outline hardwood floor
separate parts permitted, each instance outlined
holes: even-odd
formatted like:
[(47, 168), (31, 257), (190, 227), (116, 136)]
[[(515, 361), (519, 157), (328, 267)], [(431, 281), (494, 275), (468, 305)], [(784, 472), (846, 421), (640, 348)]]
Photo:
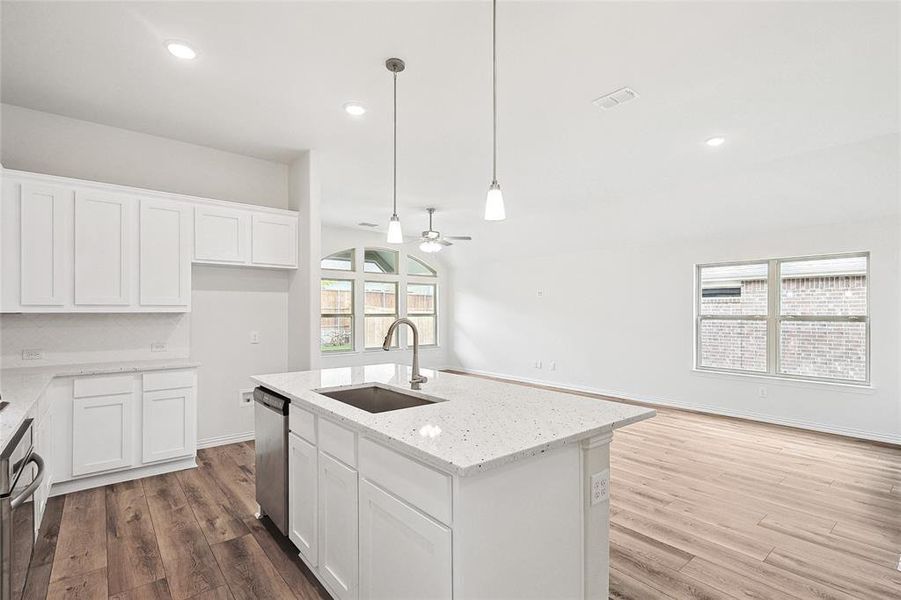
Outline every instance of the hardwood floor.
[[(663, 409), (656, 418), (616, 432), (612, 448), (611, 541), (611, 599), (854, 599), (901, 598), (901, 449), (757, 423)], [(151, 600), (275, 598), (313, 600), (326, 597), (300, 562), (291, 543), (252, 516), (254, 506), (252, 442), (200, 450), (197, 469), (51, 498), (31, 566), (25, 598)]]

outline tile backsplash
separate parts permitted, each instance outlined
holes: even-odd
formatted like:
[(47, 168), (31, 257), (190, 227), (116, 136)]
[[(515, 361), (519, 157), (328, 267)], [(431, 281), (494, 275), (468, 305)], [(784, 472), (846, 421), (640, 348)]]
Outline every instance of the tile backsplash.
[[(0, 359), (2, 368), (81, 363), (178, 358), (188, 357), (190, 353), (190, 330), (188, 314), (158, 314), (5, 314), (0, 317)], [(23, 351), (40, 351), (42, 358), (35, 360), (23, 360)]]

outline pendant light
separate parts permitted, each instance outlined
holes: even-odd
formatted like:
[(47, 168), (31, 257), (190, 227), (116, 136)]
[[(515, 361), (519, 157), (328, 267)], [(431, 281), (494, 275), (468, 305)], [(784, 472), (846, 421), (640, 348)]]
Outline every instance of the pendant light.
[(492, 0), (492, 109), (493, 133), (492, 180), (487, 193), (484, 218), (489, 221), (497, 221), (506, 219), (503, 197), (500, 186), (497, 180), (497, 91), (496, 29), (496, 8), (497, 0)]
[(401, 224), (397, 212), (397, 74), (405, 69), (405, 65), (404, 61), (398, 58), (391, 58), (386, 61), (386, 67), (393, 75), (393, 92), (394, 96), (393, 107), (393, 212), (388, 225), (387, 242), (391, 244), (403, 244), (403, 236)]

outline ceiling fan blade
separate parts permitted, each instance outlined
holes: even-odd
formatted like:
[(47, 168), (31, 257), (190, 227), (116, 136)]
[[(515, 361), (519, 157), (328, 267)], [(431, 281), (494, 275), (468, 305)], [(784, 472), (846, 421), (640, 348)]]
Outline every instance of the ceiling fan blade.
[(453, 244), (445, 239), (441, 239), (437, 240), (438, 243), (443, 245), (447, 247), (453, 245)]
[(451, 239), (461, 241), (471, 241), (473, 237), (469, 236), (444, 236), (444, 239)]

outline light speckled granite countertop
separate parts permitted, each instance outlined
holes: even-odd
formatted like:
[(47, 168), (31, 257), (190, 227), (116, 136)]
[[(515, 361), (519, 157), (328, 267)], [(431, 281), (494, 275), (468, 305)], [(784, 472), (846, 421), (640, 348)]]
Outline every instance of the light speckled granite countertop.
[(169, 359), (164, 360), (129, 361), (119, 362), (78, 364), (0, 369), (0, 393), (3, 401), (9, 402), (8, 406), (0, 412), (0, 451), (6, 445), (52, 380), (57, 377), (77, 376), (150, 371), (197, 367), (199, 363), (186, 359)]
[(380, 413), (370, 413), (317, 393), (317, 389), (378, 383), (410, 393), (410, 368), (402, 365), (383, 364), (375, 365), (253, 376), (260, 385), (286, 396), (300, 406), (328, 417), (367, 436), (447, 472), (467, 476), (569, 444), (654, 416), (656, 411), (648, 408), (496, 381), (423, 369), (429, 380), (416, 395), (444, 400), (433, 404)]

